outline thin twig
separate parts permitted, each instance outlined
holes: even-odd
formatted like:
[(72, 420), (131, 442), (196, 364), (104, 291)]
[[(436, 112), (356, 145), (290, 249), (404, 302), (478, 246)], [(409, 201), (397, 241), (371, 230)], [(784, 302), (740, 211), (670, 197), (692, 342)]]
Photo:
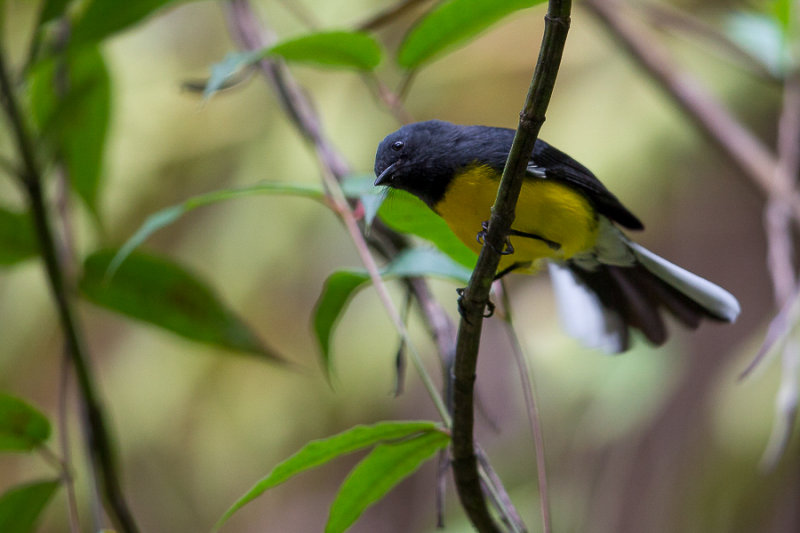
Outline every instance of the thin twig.
[(364, 31), (374, 31), (391, 22), (406, 12), (429, 0), (401, 0), (401, 1), (369, 18), (369, 19), (357, 25), (357, 29)]
[(404, 106), (400, 95), (394, 92), (375, 75), (371, 73), (362, 76), (369, 88), (373, 90), (377, 97), (392, 114), (396, 120), (402, 124), (407, 124), (415, 121), (410, 113)]
[(51, 450), (45, 446), (39, 448), (39, 452), (45, 461), (49, 463), (58, 471), (61, 482), (65, 487), (67, 493), (68, 519), (70, 533), (80, 533), (80, 526), (78, 517), (77, 500), (75, 494), (74, 479), (68, 461), (59, 457)]
[(505, 489), (500, 478), (490, 463), (486, 454), (480, 446), (476, 444), (476, 454), (478, 461), (480, 474), (483, 482), (482, 484), (492, 498), (495, 506), (501, 514), (504, 523), (515, 533), (526, 533), (527, 529), (519, 513), (515, 507), (509, 495)]
[(85, 436), (90, 456), (98, 474), (103, 496), (106, 501), (109, 514), (119, 530), (125, 533), (132, 533), (138, 531), (121, 489), (120, 478), (114, 458), (111, 434), (106, 424), (102, 405), (95, 387), (95, 381), (64, 279), (64, 269), (59, 260), (56, 241), (52, 228), (42, 188), (41, 174), (34, 152), (34, 144), (20, 111), (4, 56), (0, 52), (0, 94), (3, 106), (11, 124), (13, 137), (22, 160), (23, 172), (21, 181), (26, 191), (44, 265), (65, 338), (66, 348), (75, 370), (87, 429)]
[[(793, 237), (790, 224), (791, 214), (782, 198), (771, 197), (765, 210), (765, 217), (768, 248), (768, 263), (773, 285), (775, 303), (779, 309), (785, 306), (797, 289), (797, 282), (793, 258)], [(762, 469), (772, 469), (783, 455), (794, 427), (798, 408), (798, 379), (797, 372), (800, 367), (800, 345), (796, 339), (789, 339), (782, 350), (782, 376), (775, 403), (776, 418), (769, 443), (762, 458)], [(800, 170), (800, 73), (796, 73), (786, 79), (784, 87), (783, 104), (778, 126), (778, 163), (775, 170), (775, 181), (782, 183), (787, 187), (795, 188)]]
[(779, 80), (755, 57), (714, 27), (695, 16), (690, 16), (680, 10), (671, 6), (650, 2), (637, 5), (640, 11), (654, 27), (671, 29), (703, 41), (717, 48), (738, 65), (760, 78), (775, 83)]
[(503, 320), (512, 343), (512, 351), (520, 379), (530, 427), (532, 433), (537, 470), (537, 477), (539, 492), (539, 501), (542, 517), (542, 532), (547, 533), (552, 533), (552, 524), (550, 507), (549, 486), (547, 481), (545, 448), (541, 418), (536, 398), (534, 377), (529, 367), (528, 358), (518, 336), (513, 320), (513, 315), (509, 296), (505, 282), (501, 279), (501, 299), (504, 312)]
[(58, 412), (59, 446), (63, 457), (62, 462), (64, 467), (68, 506), (68, 513), (71, 531), (73, 533), (80, 533), (80, 522), (73, 476), (71, 475), (72, 453), (69, 441), (69, 425), (67, 420), (70, 376), (70, 362), (69, 355), (65, 351), (61, 359), (58, 393), (59, 403)]
[(489, 512), (480, 486), (473, 433), (474, 419), (474, 383), (482, 324), (492, 282), (500, 260), (499, 250), (503, 249), (503, 244), (514, 217), (516, 203), (519, 196), (527, 163), (542, 124), (553, 89), (569, 27), (571, 0), (550, 0), (545, 21), (545, 29), (537, 64), (499, 187), (489, 224), (485, 243), (462, 300), (463, 315), (459, 327), (455, 368), (453, 427), (453, 468), (460, 500), (474, 526), (481, 532), (496, 532), (498, 528)]

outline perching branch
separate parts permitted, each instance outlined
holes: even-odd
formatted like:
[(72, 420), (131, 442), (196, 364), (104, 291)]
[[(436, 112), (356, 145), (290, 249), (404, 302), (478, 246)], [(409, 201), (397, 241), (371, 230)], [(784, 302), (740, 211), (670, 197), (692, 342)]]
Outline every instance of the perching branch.
[(480, 486), (473, 434), (474, 418), (474, 385), (483, 314), (488, 302), (491, 285), (500, 260), (499, 250), (504, 249), (504, 241), (512, 223), (528, 160), (543, 122), (555, 82), (570, 23), (571, 0), (550, 0), (545, 18), (545, 28), (538, 60), (516, 133), (502, 177), (490, 220), (484, 246), (462, 299), (463, 312), (458, 335), (455, 368), (453, 428), (452, 435), (453, 466), (457, 489), (461, 502), (474, 526), (481, 532), (495, 532), (499, 529), (490, 515)]
[(122, 492), (119, 474), (114, 457), (112, 437), (106, 423), (102, 405), (95, 387), (95, 381), (64, 278), (64, 267), (59, 259), (57, 242), (52, 227), (43, 191), (42, 176), (34, 150), (35, 143), (28, 130), (20, 110), (4, 55), (0, 52), (0, 95), (21, 160), (20, 180), (28, 200), (42, 259), (65, 339), (65, 348), (75, 370), (83, 411), (86, 443), (93, 468), (96, 473), (108, 513), (120, 531), (126, 533), (136, 533), (138, 529)]

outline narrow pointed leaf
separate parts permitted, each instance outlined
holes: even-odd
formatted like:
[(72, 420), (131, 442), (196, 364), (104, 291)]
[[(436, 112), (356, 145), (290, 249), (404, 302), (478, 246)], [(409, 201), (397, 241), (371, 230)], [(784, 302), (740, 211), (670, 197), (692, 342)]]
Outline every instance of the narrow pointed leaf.
[(264, 55), (277, 55), (290, 62), (300, 62), (324, 66), (350, 68), (368, 71), (374, 69), (380, 62), (382, 53), (381, 48), (375, 39), (366, 33), (341, 31), (326, 31), (307, 35), (294, 39), (283, 41), (265, 50)]
[(401, 277), (413, 277), (432, 276), (464, 283), (468, 282), (472, 271), (468, 268), (457, 263), (436, 249), (419, 247), (407, 250), (397, 255), (382, 273), (384, 277), (392, 278)]
[(32, 113), (41, 135), (50, 142), (56, 157), (64, 163), (72, 187), (98, 220), (98, 196), (100, 191), (105, 143), (110, 117), (110, 76), (98, 47), (87, 47), (71, 53), (41, 61), (32, 71), (29, 79)]
[(440, 4), (414, 26), (403, 42), (398, 52), (397, 62), (402, 66), (409, 69), (416, 68), (457, 44), (473, 37), (493, 24), (497, 21), (515, 11), (543, 3), (545, 0), (449, 0)]
[(314, 332), (320, 345), (323, 366), (329, 375), (331, 371), (330, 348), (333, 331), (343, 311), (356, 291), (369, 280), (369, 275), (364, 271), (343, 270), (332, 273), (326, 280), (313, 312), (313, 326)]
[(148, 217), (139, 229), (124, 244), (113, 259), (109, 266), (108, 276), (112, 276), (127, 257), (154, 233), (174, 222), (187, 213), (197, 208), (231, 199), (261, 195), (285, 195), (310, 198), (320, 201), (324, 201), (324, 193), (321, 186), (266, 182), (259, 184), (240, 188), (224, 189), (192, 197), (179, 204), (164, 209)]
[[(365, 271), (355, 270), (341, 270), (330, 275), (325, 282), (313, 314), (313, 329), (320, 346), (323, 365), (329, 375), (332, 371), (330, 353), (333, 330), (346, 307), (356, 292), (369, 283), (370, 277)], [(402, 277), (411, 277), (434, 276), (466, 283), (471, 273), (469, 269), (456, 263), (436, 250), (421, 248), (414, 248), (398, 255), (381, 273), (384, 279), (392, 279)]]
[(110, 263), (116, 254), (116, 250), (104, 250), (90, 255), (84, 263), (84, 274), (79, 285), (82, 295), (90, 301), (111, 310), (160, 327), (192, 340), (233, 350), (257, 354), (273, 359), (281, 359), (275, 352), (266, 347), (251, 328), (222, 302), (211, 288), (198, 278), (168, 259), (141, 253), (131, 254), (112, 276), (107, 275)]
[(51, 480), (32, 483), (15, 487), (4, 493), (0, 498), (0, 530), (4, 533), (30, 533), (35, 531), (35, 525), (40, 515), (60, 484), (59, 480)]
[(258, 482), (230, 508), (226, 511), (215, 527), (216, 531), (237, 511), (248, 503), (261, 495), (267, 490), (302, 472), (323, 464), (343, 455), (371, 446), (379, 442), (407, 438), (413, 435), (430, 434), (442, 435), (436, 423), (427, 421), (413, 421), (409, 422), (381, 422), (370, 426), (360, 425), (328, 438), (311, 441), (296, 453), (278, 465), (265, 477)]
[(234, 52), (227, 54), (222, 61), (212, 66), (210, 76), (203, 90), (204, 98), (209, 98), (212, 94), (225, 87), (245, 68), (264, 58), (279, 57), (288, 62), (335, 68), (346, 68), (367, 71), (373, 70), (380, 62), (382, 55), (382, 49), (376, 40), (369, 35), (361, 32), (332, 31), (314, 33), (283, 41), (261, 50), (246, 52)]
[(108, 0), (91, 0), (85, 8), (75, 24), (70, 40), (70, 46), (75, 47), (98, 42), (119, 32), (125, 30), (146, 19), (161, 9), (176, 6), (189, 0), (140, 0), (130, 1)]
[[(431, 242), (441, 251), (460, 264), (472, 269), (476, 263), (477, 255), (456, 237), (441, 217), (437, 215), (421, 201), (412, 195), (403, 191), (392, 191), (389, 196), (381, 205), (377, 214), (386, 225), (398, 232), (416, 235)], [(480, 229), (476, 227), (476, 236)]]
[(34, 233), (30, 216), (26, 213), (19, 213), (0, 208), (0, 266), (12, 265), (38, 255), (38, 245)]
[[(0, 451), (30, 451), (42, 445), (50, 436), (51, 428), (49, 421), (42, 413), (19, 398), (5, 394), (0, 393)], [(1, 527), (0, 531), (4, 531)]]
[(325, 533), (343, 533), (358, 519), (365, 509), (380, 499), (400, 482), (414, 472), (438, 451), (447, 446), (450, 440), (448, 435), (439, 431), (426, 433), (410, 439), (392, 443), (380, 444), (352, 470), (341, 486), (336, 498), (331, 507)]

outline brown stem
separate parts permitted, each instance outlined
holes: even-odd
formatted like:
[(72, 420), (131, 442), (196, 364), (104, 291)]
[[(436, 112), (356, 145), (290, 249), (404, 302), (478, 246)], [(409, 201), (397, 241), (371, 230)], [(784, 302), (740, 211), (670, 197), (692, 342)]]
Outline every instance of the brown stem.
[(457, 491), (462, 504), (474, 526), (481, 532), (496, 532), (498, 528), (490, 514), (480, 485), (473, 433), (474, 425), (474, 383), (484, 310), (487, 304), (492, 281), (498, 266), (503, 243), (514, 217), (516, 203), (519, 196), (526, 167), (541, 126), (545, 120), (545, 114), (554, 86), (570, 23), (571, 0), (550, 0), (545, 21), (545, 29), (537, 64), (500, 184), (490, 220), (485, 243), (462, 300), (463, 311), (458, 334), (455, 368), (453, 425), (452, 434), (453, 465)]

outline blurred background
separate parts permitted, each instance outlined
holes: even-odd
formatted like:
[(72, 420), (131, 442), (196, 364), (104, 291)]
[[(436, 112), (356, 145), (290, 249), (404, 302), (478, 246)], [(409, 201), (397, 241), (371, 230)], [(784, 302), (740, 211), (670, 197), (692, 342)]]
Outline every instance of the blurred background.
[[(635, 237), (648, 248), (732, 291), (744, 312), (734, 325), (703, 324), (697, 332), (682, 331), (672, 322), (670, 342), (655, 350), (639, 339), (630, 352), (613, 358), (581, 347), (560, 329), (547, 276), (510, 278), (517, 324), (529, 351), (541, 409), (556, 532), (797, 531), (800, 488), (796, 440), (774, 472), (760, 472), (758, 465), (770, 433), (780, 372), (775, 363), (743, 382), (737, 378), (759, 347), (773, 311), (762, 218), (763, 198), (643, 74), (578, 2), (555, 92), (541, 136), (588, 166), (645, 224), (647, 231)], [(305, 199), (251, 197), (197, 210), (150, 238), (145, 248), (174, 258), (201, 277), (270, 344), (294, 363), (292, 369), (201, 345), (81, 302), (79, 312), (118, 443), (125, 488), (141, 527), (148, 532), (207, 531), (229, 505), (271, 468), (306, 443), (361, 423), (390, 419), (436, 419), (435, 411), (412, 371), (404, 395), (392, 397), (398, 338), (372, 290), (359, 292), (339, 325), (332, 345), (336, 377), (328, 386), (308, 320), (325, 278), (336, 269), (360, 266), (354, 247), (333, 213)], [(112, 72), (113, 106), (101, 200), (102, 233), (74, 201), (78, 254), (124, 242), (149, 214), (199, 193), (266, 180), (317, 183), (320, 175), (313, 156), (260, 76), (206, 101), (180, 88), (183, 81), (206, 77), (210, 66), (234, 49), (220, 4), (194, 1), (168, 10), (109, 41), (102, 50)], [(515, 127), (538, 52), (544, 7), (518, 12), (467, 45), (422, 69), (413, 80), (404, 105), (415, 121), (436, 118), (460, 123)], [(28, 399), (56, 420), (62, 347), (57, 321), (40, 265), (31, 261), (0, 272), (0, 390)], [(531, 529), (540, 529), (533, 447), (509, 341), (499, 321), (486, 322), (477, 383), (481, 404), (478, 437)], [(325, 132), (359, 172), (370, 173), (377, 143), (399, 125), (356, 73), (292, 66), (322, 116)], [(288, 481), (239, 512), (224, 531), (306, 532), (322, 530), (338, 485), (360, 456), (356, 454)], [(657, 37), (772, 147), (780, 101), (780, 86), (755, 78), (711, 49), (666, 32)], [(369, 510), (351, 529), (355, 532), (422, 532), (435, 530), (435, 468), (430, 463)], [(306, 0), (302, 4), (324, 28), (350, 28), (391, 4), (386, 0)], [(7, 0), (3, 34), (11, 60), (22, 57), (36, 14), (36, 2)], [(38, 456), (0, 455), (0, 489), (53, 473)], [(300, 35), (308, 29), (281, 1), (254, 1), (261, 19), (283, 37)], [(673, 4), (714, 26), (746, 2), (678, 0)], [(49, 505), (40, 531), (67, 532), (64, 491)], [(418, 318), (411, 316), (411, 330), (434, 376), (440, 377), (435, 349)], [(377, 33), (389, 51), (393, 51), (420, 10), (407, 14)], [(449, 486), (446, 531), (470, 531)], [(86, 472), (73, 400), (70, 418), (76, 472)], [(432, 285), (442, 304), (455, 316), (455, 284), (433, 280)], [(377, 73), (392, 88), (402, 76), (389, 55)], [(82, 519), (89, 524), (86, 478), (78, 476)], [(16, 189), (0, 179), (3, 202), (21, 205)], [(391, 286), (397, 303), (403, 301), (401, 287)]]

